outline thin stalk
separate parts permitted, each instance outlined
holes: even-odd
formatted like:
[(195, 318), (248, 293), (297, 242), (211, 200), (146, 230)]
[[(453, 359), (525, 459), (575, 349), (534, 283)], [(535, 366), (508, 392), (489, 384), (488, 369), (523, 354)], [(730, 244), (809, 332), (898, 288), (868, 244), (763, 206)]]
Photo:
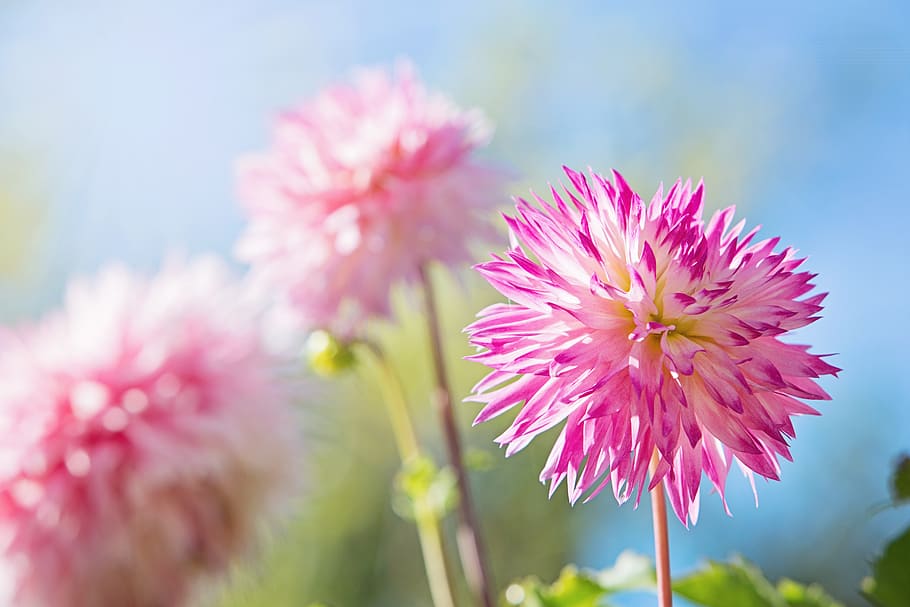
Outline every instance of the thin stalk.
[[(652, 517), (654, 532), (655, 558), (656, 562), (657, 578), (658, 607), (672, 607), (672, 591), (670, 567), (669, 545), (666, 502), (664, 493), (663, 482), (659, 482), (650, 492), (652, 508)], [(658, 463), (658, 456), (655, 450), (650, 469), (652, 478)]]
[(441, 529), (436, 514), (429, 509), (422, 499), (415, 504), (415, 521), (418, 531), (418, 535), (424, 559), (425, 568), (432, 598), (435, 607), (455, 607), (454, 595), (450, 585), (448, 571), (446, 566)]
[(406, 464), (416, 459), (421, 455), (415, 430), (411, 421), (403, 388), (399, 378), (389, 361), (382, 351), (377, 345), (370, 343), (367, 348), (373, 356), (375, 363), (378, 368), (379, 387), (386, 407), (395, 440), (402, 462)]
[[(435, 607), (456, 607), (447, 569), (441, 528), (437, 517), (424, 499), (417, 499), (414, 505), (414, 512), (416, 525), (432, 600)], [(380, 348), (374, 344), (365, 343), (366, 349), (371, 352), (378, 368), (379, 385), (387, 410), (396, 444), (402, 463), (406, 465), (420, 457), (420, 450), (408, 409), (404, 391), (398, 376)]]
[(492, 586), (478, 521), (475, 512), (452, 403), (452, 398), (445, 367), (438, 312), (433, 287), (426, 265), (420, 265), (420, 279), (424, 294), (425, 311), (432, 354), (435, 382), (433, 397), (440, 419), (449, 461), (455, 472), (460, 496), (459, 505), (459, 521), (457, 533), (459, 552), (467, 581), (477, 603), (486, 607), (494, 607)]

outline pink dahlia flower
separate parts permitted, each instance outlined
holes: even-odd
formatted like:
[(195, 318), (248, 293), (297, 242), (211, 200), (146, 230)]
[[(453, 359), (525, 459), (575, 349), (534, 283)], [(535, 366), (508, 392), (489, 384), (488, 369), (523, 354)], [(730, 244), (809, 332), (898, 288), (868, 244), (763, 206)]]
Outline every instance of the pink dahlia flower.
[(553, 491), (565, 478), (572, 503), (587, 492), (589, 500), (610, 483), (619, 503), (642, 493), (652, 456), (659, 460), (648, 487), (663, 482), (677, 516), (686, 524), (697, 519), (701, 475), (706, 474), (723, 500), (726, 475), (735, 461), (752, 481), (752, 474), (779, 479), (778, 455), (790, 459), (787, 438), (795, 436), (791, 415), (818, 413), (798, 399), (829, 399), (815, 379), (839, 371), (803, 346), (785, 343), (780, 337), (817, 319), (825, 294), (809, 295), (814, 275), (796, 270), (803, 262), (790, 247), (775, 253), (779, 238), (752, 243), (757, 229), (740, 238), (744, 221), (732, 227), (733, 207), (720, 211), (705, 225), (702, 219), (703, 186), (677, 182), (665, 196), (661, 188), (647, 205), (616, 172), (612, 183), (593, 173), (591, 179), (565, 168), (575, 190), (564, 197), (551, 188), (555, 207), (538, 198), (540, 209), (519, 198), (516, 217), (506, 218), (516, 244), (507, 255), (476, 267), (512, 303), (489, 306), (467, 330), (472, 343), (486, 350), (470, 358), (495, 369), (474, 388), (473, 400), (486, 404), (474, 423), (484, 422), (523, 402), (515, 422), (496, 440), (508, 445), (507, 456), (523, 448), (538, 434), (565, 422), (540, 477)]
[(106, 270), (95, 280), (73, 283), (68, 292), (64, 309), (35, 326), (3, 334), (0, 356), (0, 559), (16, 595), (8, 603), (30, 607), (173, 606), (186, 604), (197, 579), (224, 570), (230, 560), (251, 548), (261, 523), (287, 506), (296, 450), (295, 425), (287, 391), (274, 381), (275, 361), (260, 347), (255, 309), (218, 263), (208, 260), (185, 265), (173, 264), (152, 280), (138, 279), (119, 266)]
[(379, 69), (356, 72), (352, 83), (333, 86), (306, 103), (277, 117), (271, 150), (242, 159), (239, 168), (239, 193), (250, 215), (250, 224), (238, 247), (238, 256), (253, 265), (254, 273), (282, 295), (305, 325), (349, 333), (367, 316), (388, 316), (390, 286), (416, 280), (420, 264), (433, 260), (452, 265), (470, 260), (469, 240), (489, 234), (486, 215), (498, 200), (502, 174), (473, 158), (473, 151), (486, 143), (491, 132), (479, 111), (462, 111), (442, 95), (426, 91), (407, 64), (400, 65), (393, 76)]

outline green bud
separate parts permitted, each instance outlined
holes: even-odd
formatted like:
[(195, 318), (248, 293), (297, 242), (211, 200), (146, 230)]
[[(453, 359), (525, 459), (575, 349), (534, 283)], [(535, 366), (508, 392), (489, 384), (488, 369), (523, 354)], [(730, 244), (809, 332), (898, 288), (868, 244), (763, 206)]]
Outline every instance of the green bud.
[(352, 367), (357, 362), (350, 343), (343, 343), (327, 331), (318, 330), (311, 333), (306, 340), (304, 350), (307, 361), (311, 369), (319, 375), (326, 377), (334, 376)]
[(421, 456), (405, 465), (396, 477), (392, 505), (396, 513), (403, 518), (412, 520), (418, 507), (422, 508), (438, 519), (443, 517), (457, 504), (458, 496), (455, 475), (449, 467), (439, 469), (431, 459), (425, 456)]
[(910, 502), (910, 455), (905, 453), (901, 455), (896, 464), (891, 479), (891, 491), (893, 500), (895, 504), (900, 504)]

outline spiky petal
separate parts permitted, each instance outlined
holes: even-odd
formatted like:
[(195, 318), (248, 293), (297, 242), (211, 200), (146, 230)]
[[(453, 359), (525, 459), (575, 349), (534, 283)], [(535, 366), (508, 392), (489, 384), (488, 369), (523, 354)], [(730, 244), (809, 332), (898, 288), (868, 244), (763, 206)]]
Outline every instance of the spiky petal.
[(3, 334), (0, 373), (0, 564), (12, 578), (16, 595), (8, 603), (27, 607), (164, 606), (185, 605), (198, 579), (224, 571), (232, 560), (252, 547), (261, 524), (285, 509), (295, 483), (297, 440), (289, 392), (276, 379), (277, 361), (263, 349), (257, 326), (257, 307), (217, 261), (209, 259), (186, 264), (173, 262), (152, 280), (136, 277), (120, 266), (111, 267), (94, 279), (72, 283), (63, 309), (36, 325)]
[(503, 173), (473, 158), (473, 153), (488, 141), (491, 129), (479, 111), (462, 111), (445, 97), (425, 89), (407, 63), (400, 64), (394, 74), (379, 69), (357, 71), (352, 82), (334, 85), (304, 104), (277, 117), (271, 150), (244, 158), (239, 165), (239, 191), (251, 221), (238, 246), (238, 256), (253, 265), (254, 273), (284, 297), (304, 327), (329, 329), (337, 333), (352, 333), (365, 318), (389, 315), (389, 291), (396, 283), (417, 281), (419, 264), (435, 260), (451, 266), (470, 261), (469, 241), (491, 235), (486, 214), (498, 203)]
[[(554, 489), (565, 479), (572, 503), (584, 495), (589, 499), (609, 485), (620, 503), (663, 481), (675, 513), (684, 524), (697, 519), (700, 480), (704, 472), (723, 500), (726, 477), (734, 462), (747, 474), (779, 479), (779, 456), (789, 459), (788, 438), (795, 437), (791, 416), (818, 413), (799, 399), (829, 399), (815, 379), (839, 371), (803, 346), (783, 342), (785, 334), (817, 320), (825, 294), (811, 295), (813, 274), (798, 269), (803, 262), (790, 247), (777, 251), (778, 238), (754, 242), (757, 229), (741, 237), (744, 222), (733, 225), (733, 207), (717, 212), (705, 226), (702, 217), (704, 185), (676, 182), (665, 195), (660, 189), (647, 205), (615, 171), (611, 182), (592, 172), (590, 179), (565, 167), (571, 186), (562, 194), (551, 187), (552, 204), (537, 197), (538, 206), (518, 198), (515, 216), (505, 217), (517, 245), (504, 256), (476, 266), (479, 272), (512, 303), (488, 306), (467, 330), (472, 343), (483, 350), (471, 358), (495, 369), (475, 387), (471, 400), (485, 404), (474, 423), (486, 421), (524, 403), (511, 426), (498, 439), (511, 455), (547, 429), (563, 426), (540, 477)], [(659, 462), (649, 484), (648, 465), (656, 452)]]

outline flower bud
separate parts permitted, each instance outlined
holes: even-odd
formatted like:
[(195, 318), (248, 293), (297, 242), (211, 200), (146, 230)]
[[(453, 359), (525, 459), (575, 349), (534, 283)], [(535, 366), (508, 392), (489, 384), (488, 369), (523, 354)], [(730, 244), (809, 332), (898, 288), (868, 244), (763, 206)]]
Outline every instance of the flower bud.
[(328, 331), (318, 330), (311, 333), (305, 342), (305, 355), (310, 368), (319, 375), (326, 377), (334, 376), (352, 367), (356, 361), (351, 344), (340, 341)]

